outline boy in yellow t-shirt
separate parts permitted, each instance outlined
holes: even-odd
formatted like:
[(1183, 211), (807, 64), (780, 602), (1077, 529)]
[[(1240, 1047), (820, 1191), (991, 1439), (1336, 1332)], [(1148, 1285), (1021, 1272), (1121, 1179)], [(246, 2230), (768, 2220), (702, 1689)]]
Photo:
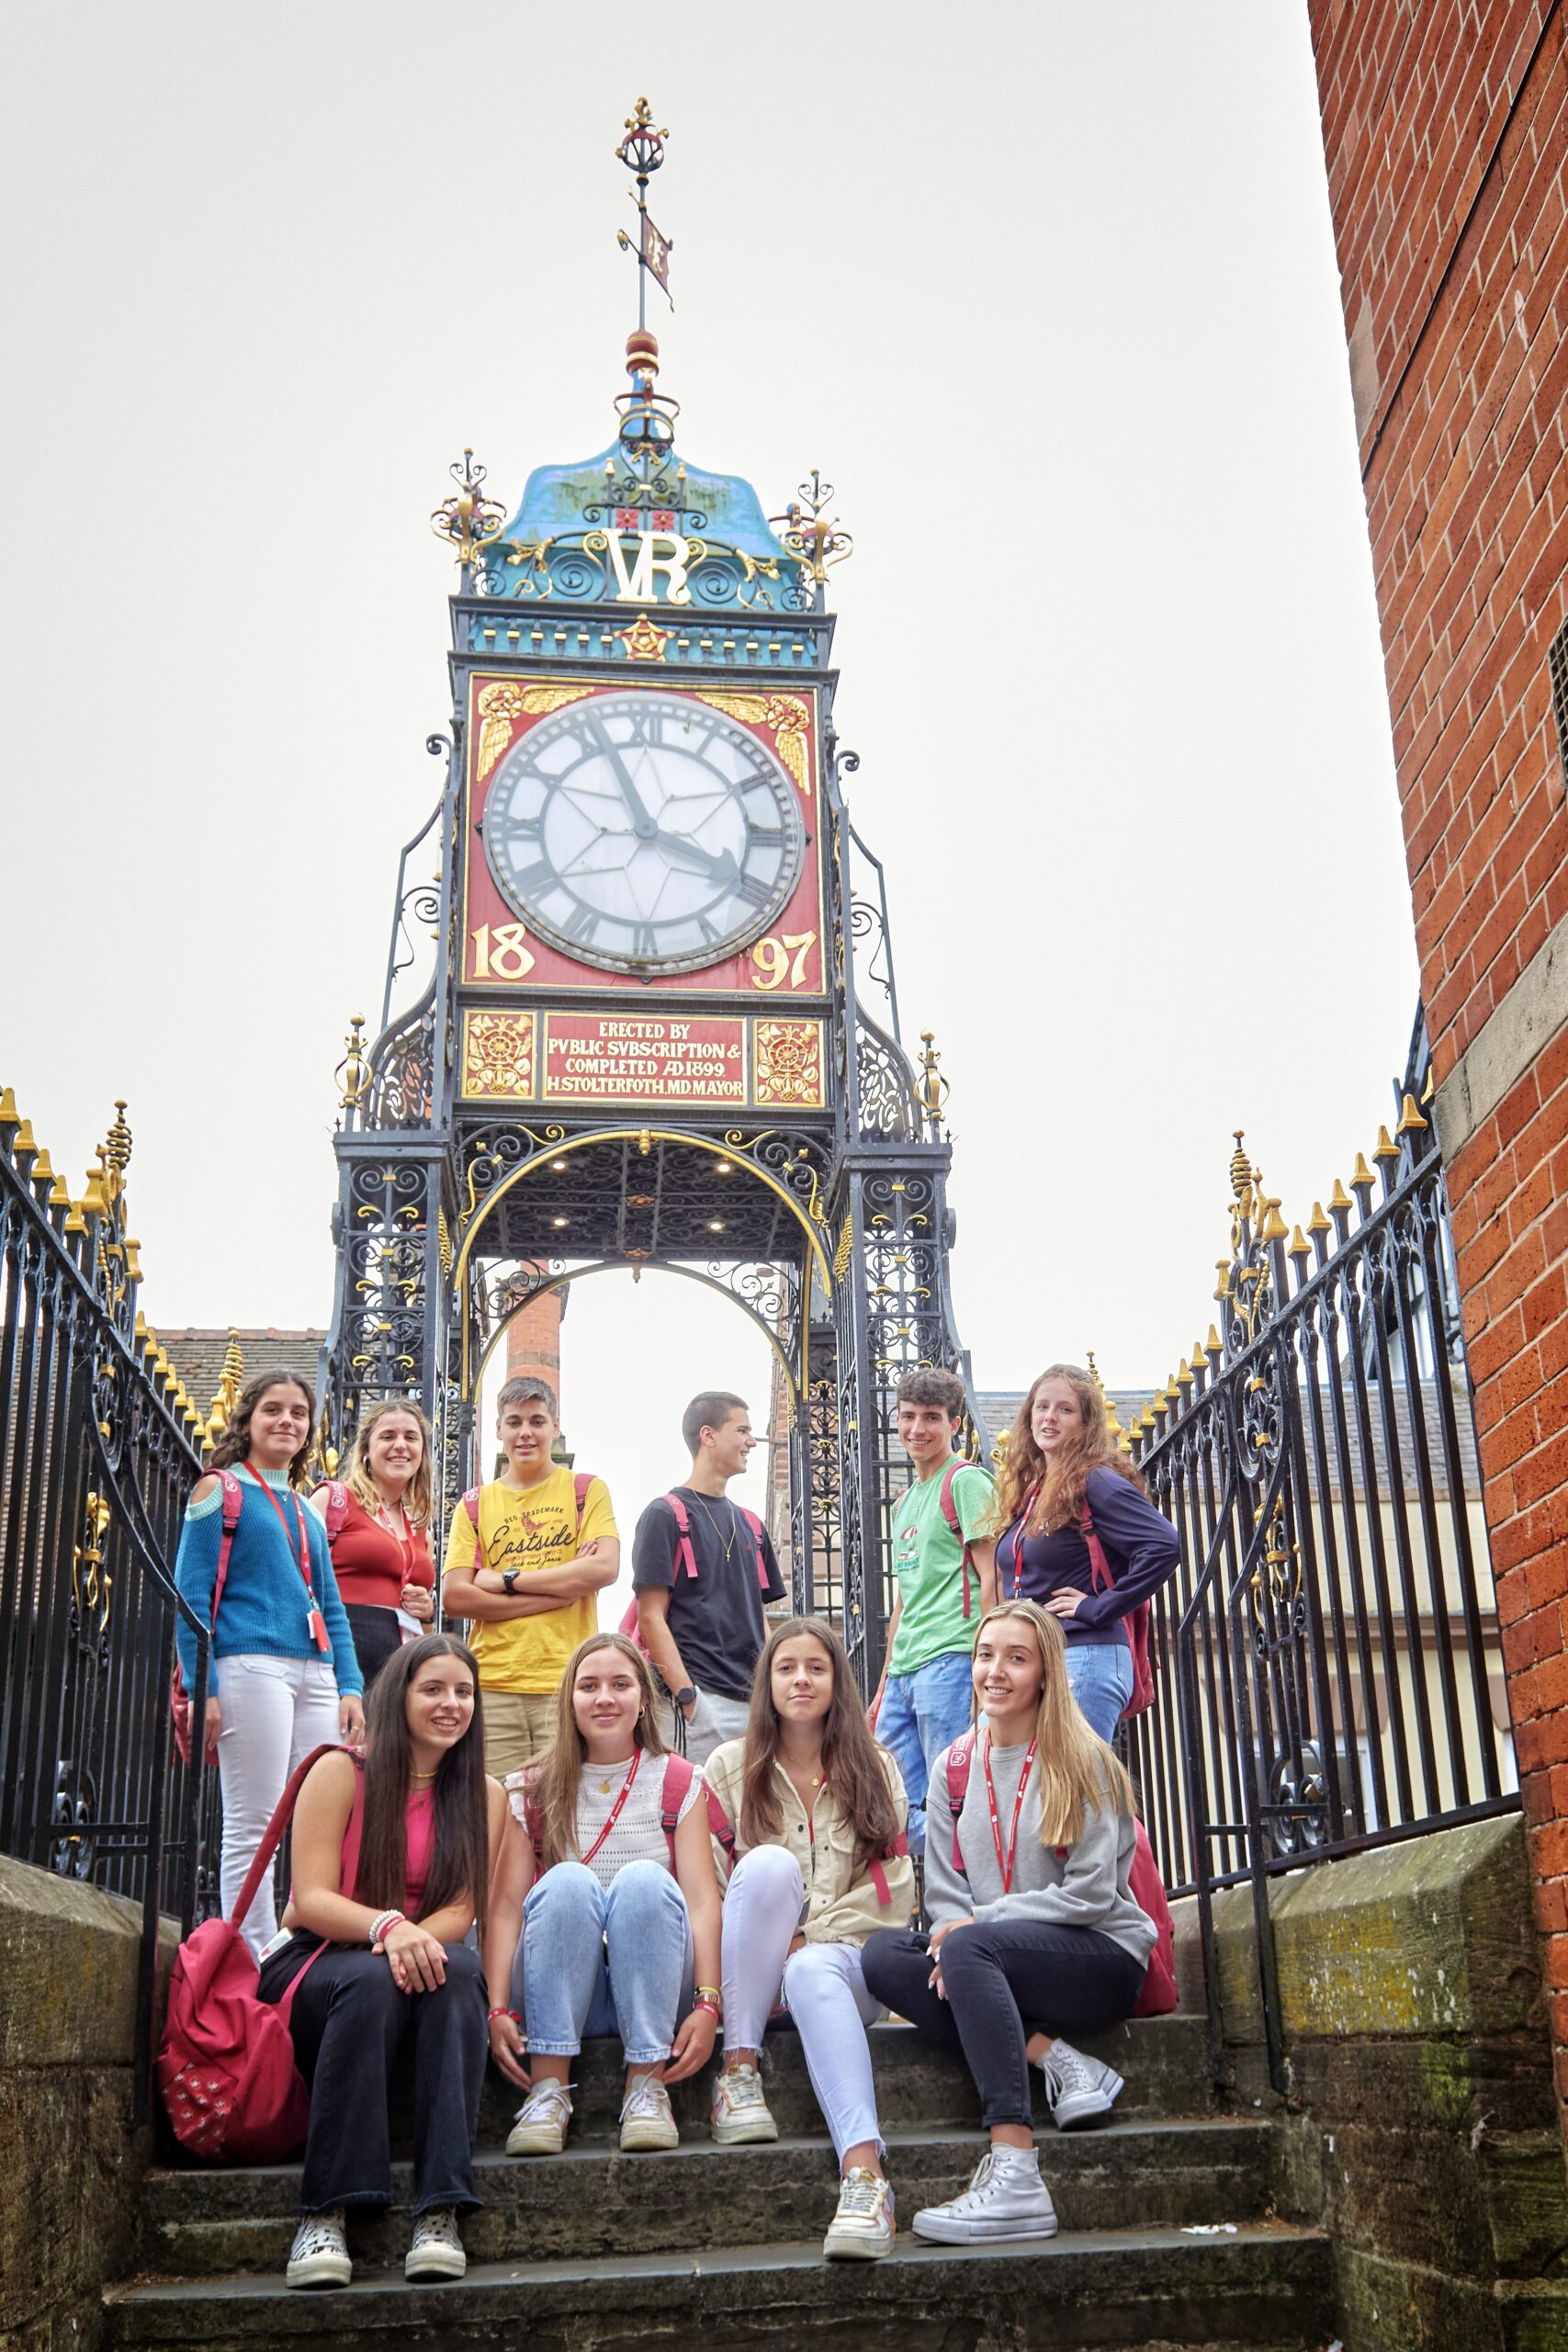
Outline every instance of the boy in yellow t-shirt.
[(446, 1614), (469, 1621), (471, 1645), (479, 1662), (486, 1770), (498, 1778), (517, 1770), (550, 1744), (556, 1722), (555, 1696), (566, 1664), (578, 1644), (597, 1630), (596, 1593), (616, 1580), (620, 1547), (608, 1491), (596, 1476), (587, 1487), (579, 1528), (573, 1472), (551, 1460), (559, 1424), (555, 1391), (543, 1380), (523, 1375), (506, 1382), (498, 1399), (497, 1436), (508, 1462), (503, 1476), (481, 1487), (478, 1503), (480, 1567), (472, 1517), (461, 1502), (453, 1515), (444, 1566), (441, 1600)]

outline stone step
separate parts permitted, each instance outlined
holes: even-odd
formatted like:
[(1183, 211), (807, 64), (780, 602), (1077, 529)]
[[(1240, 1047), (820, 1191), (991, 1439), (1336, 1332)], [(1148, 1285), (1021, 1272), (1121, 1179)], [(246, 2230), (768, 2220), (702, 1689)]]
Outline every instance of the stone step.
[[(634, 2156), (574, 2140), (561, 2157), (514, 2159), (490, 2151), (479, 2155), (475, 2184), (485, 2205), (464, 2226), (470, 2257), (487, 2262), (593, 2257), (745, 2245), (766, 2236), (805, 2241), (825, 2230), (834, 2204), (835, 2167), (825, 2133), (724, 2149), (703, 2138), (667, 2154)], [(1272, 2186), (1274, 2146), (1269, 2126), (1249, 2119), (1121, 2122), (1066, 2134), (1044, 2133), (1041, 2161), (1064, 2229), (1080, 2231), (1253, 2221), (1266, 2211)], [(187, 2278), (282, 2271), (296, 2222), (300, 2172), (293, 2166), (153, 2173), (142, 2196), (138, 2266), (144, 2272)], [(888, 2167), (904, 2217), (963, 2187), (986, 2144), (980, 2132), (888, 2132)], [(376, 2267), (400, 2260), (411, 2231), (412, 2166), (395, 2166), (392, 2211), (351, 2214), (349, 2227), (355, 2257)]]
[[(1213, 2111), (1205, 2018), (1179, 2015), (1133, 2021), (1082, 2042), (1083, 2049), (1114, 2065), (1127, 2084), (1116, 2106), (1118, 2118), (1198, 2116)], [(905, 2025), (882, 2024), (869, 2031), (883, 2128), (970, 2127), (978, 2122), (979, 2108), (972, 2079), (958, 2052), (940, 2049)], [(574, 2071), (574, 2138), (614, 2140), (624, 2091), (624, 2070), (617, 2043), (598, 2040), (586, 2044)], [(782, 2132), (805, 2134), (820, 2129), (820, 2116), (796, 2033), (787, 2029), (768, 2031), (764, 2055), (765, 2095)], [(492, 2067), (488, 2067), (479, 2132), (481, 2143), (502, 2145), (521, 2097)], [(672, 2088), (672, 2105), (683, 2136), (699, 2136), (708, 2130), (711, 2071)], [(407, 2153), (412, 2100), (396, 2109), (396, 2143)], [(1043, 2079), (1034, 2069), (1035, 2113), (1043, 2121), (1047, 2114)]]
[(528, 2343), (545, 2352), (623, 2352), (637, 2345), (720, 2342), (727, 2350), (813, 2343), (814, 2352), (947, 2351), (955, 2345), (998, 2352), (1065, 2352), (1104, 2346), (1270, 2347), (1270, 2352), (1306, 2352), (1332, 2335), (1330, 2248), (1321, 2233), (1249, 2222), (1214, 2237), (1145, 2228), (1064, 2233), (1049, 2243), (981, 2248), (926, 2247), (901, 2234), (895, 2256), (878, 2263), (825, 2263), (819, 2241), (575, 2261), (473, 2264), (464, 2282), (411, 2290), (397, 2271), (363, 2269), (346, 2291), (293, 2294), (272, 2282), (240, 2277), (117, 2288), (106, 2297), (111, 2343), (118, 2347), (170, 2346), (179, 2352), (223, 2352), (298, 2343), (315, 2352), (364, 2352), (367, 2343), (428, 2352), (490, 2352), (498, 2343)]

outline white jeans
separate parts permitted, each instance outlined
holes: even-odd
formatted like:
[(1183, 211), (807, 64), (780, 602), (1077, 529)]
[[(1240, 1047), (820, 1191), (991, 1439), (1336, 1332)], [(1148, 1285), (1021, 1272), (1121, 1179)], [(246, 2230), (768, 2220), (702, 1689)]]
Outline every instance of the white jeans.
[[(243, 1654), (221, 1658), (218, 1671), (221, 1727), (217, 1749), (223, 1809), (220, 1889), (225, 1917), (231, 1913), (251, 1862), (291, 1771), (313, 1747), (339, 1740), (339, 1698), (331, 1660)], [(276, 1921), (271, 1873), (267, 1873), (242, 1927), (246, 1942), (256, 1954), (276, 1932)]]
[(847, 2148), (870, 2142), (883, 2154), (866, 2027), (881, 2014), (882, 2005), (865, 1986), (860, 1948), (843, 1943), (808, 1943), (791, 1955), (787, 1950), (800, 1920), (806, 1894), (799, 1864), (785, 1847), (753, 1848), (731, 1872), (723, 1907), (722, 1960), (725, 2050), (761, 2048), (768, 2017), (781, 1993), (798, 2030), (810, 2077), (840, 2163)]

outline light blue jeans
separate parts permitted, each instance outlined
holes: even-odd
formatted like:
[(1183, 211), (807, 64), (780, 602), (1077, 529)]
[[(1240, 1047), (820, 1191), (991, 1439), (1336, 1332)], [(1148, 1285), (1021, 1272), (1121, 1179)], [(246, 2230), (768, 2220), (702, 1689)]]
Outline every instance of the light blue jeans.
[(1069, 1643), (1065, 1653), (1069, 1683), (1079, 1708), (1096, 1732), (1109, 1744), (1113, 1740), (1121, 1714), (1134, 1690), (1134, 1672), (1130, 1649), (1124, 1642), (1111, 1644)]
[(908, 1843), (912, 1854), (922, 1854), (925, 1843), (926, 1801), (931, 1769), (941, 1752), (971, 1725), (973, 1696), (973, 1661), (970, 1650), (942, 1653), (908, 1675), (888, 1675), (874, 1735), (892, 1753), (902, 1775), (908, 1801)]
[(691, 2004), (694, 1958), (685, 1900), (672, 1873), (661, 1863), (641, 1859), (623, 1866), (607, 1890), (581, 1862), (559, 1861), (534, 1884), (525, 1900), (523, 1930), (513, 1968), (513, 2004), (523, 2012), (529, 2050), (541, 2056), (575, 2056), (584, 2039), (619, 2035), (628, 2066), (655, 2065), (669, 2057), (677, 2024)]

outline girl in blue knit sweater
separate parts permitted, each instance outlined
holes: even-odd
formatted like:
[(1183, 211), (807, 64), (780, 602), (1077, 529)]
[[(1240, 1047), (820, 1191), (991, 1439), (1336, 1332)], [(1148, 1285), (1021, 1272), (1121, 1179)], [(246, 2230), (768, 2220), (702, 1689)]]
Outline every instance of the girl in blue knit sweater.
[[(208, 1752), (216, 1751), (222, 1796), (221, 1900), (229, 1913), (289, 1774), (313, 1746), (363, 1738), (362, 1676), (333, 1573), (325, 1529), (303, 1492), (313, 1417), (312, 1395), (297, 1374), (269, 1373), (250, 1381), (187, 1506), (175, 1569), (175, 1583), (197, 1621), (211, 1625), (213, 1637), (205, 1728)], [(223, 1528), (223, 1470), (234, 1466), (243, 1496), (221, 1594), (214, 1600)], [(258, 1954), (276, 1931), (271, 1883), (265, 1883), (243, 1925), (246, 1939)], [(196, 1679), (197, 1636), (182, 1620), (176, 1637), (181, 1671), (188, 1690)]]

